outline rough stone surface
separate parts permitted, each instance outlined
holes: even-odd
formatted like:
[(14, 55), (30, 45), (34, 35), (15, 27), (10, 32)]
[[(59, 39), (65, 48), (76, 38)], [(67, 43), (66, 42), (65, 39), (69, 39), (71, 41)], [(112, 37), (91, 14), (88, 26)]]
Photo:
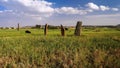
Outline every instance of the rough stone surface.
[(17, 30), (19, 31), (20, 30), (20, 26), (18, 22), (18, 26)]
[(62, 24), (61, 27), (61, 35), (64, 36), (65, 36), (65, 30)]
[(46, 25), (45, 23), (44, 34), (45, 35), (47, 35), (48, 27), (47, 23)]
[(81, 35), (82, 23), (81, 21), (78, 21), (76, 26), (74, 34), (76, 35), (74, 36), (80, 36)]
[(27, 30), (24, 32), (30, 34), (32, 32), (28, 30)]

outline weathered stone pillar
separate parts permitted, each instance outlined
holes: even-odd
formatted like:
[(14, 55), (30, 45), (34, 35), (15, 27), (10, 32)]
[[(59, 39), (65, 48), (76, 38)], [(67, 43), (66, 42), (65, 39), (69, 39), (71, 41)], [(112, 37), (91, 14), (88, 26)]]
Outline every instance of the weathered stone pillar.
[(20, 26), (18, 22), (18, 25), (17, 30), (19, 31), (20, 30)]
[(74, 34), (76, 36), (80, 36), (81, 35), (82, 23), (81, 21), (78, 21), (76, 25), (75, 31)]
[(46, 25), (45, 23), (44, 34), (45, 35), (47, 35), (48, 27), (47, 23)]
[(62, 24), (61, 27), (61, 35), (64, 36), (65, 36), (65, 30)]

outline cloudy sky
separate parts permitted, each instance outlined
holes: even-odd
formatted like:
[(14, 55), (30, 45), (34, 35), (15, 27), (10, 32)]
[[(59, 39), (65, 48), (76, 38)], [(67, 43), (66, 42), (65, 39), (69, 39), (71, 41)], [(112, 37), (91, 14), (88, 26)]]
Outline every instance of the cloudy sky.
[(62, 24), (66, 26), (69, 25), (75, 25), (77, 21), (83, 21), (83, 25), (115, 25), (120, 24), (120, 0), (0, 0), (0, 27), (3, 26), (7, 27), (8, 26), (16, 26), (18, 22), (19, 23), (23, 26), (30, 25), (43, 24), (47, 23), (51, 25), (58, 25)]

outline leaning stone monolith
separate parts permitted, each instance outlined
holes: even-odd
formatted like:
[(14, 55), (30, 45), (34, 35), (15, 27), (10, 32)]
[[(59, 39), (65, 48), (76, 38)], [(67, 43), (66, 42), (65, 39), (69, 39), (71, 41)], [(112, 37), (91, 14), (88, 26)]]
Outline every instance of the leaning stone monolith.
[(61, 35), (64, 36), (65, 36), (65, 30), (62, 24), (61, 27)]
[(45, 35), (47, 35), (48, 27), (47, 23), (46, 25), (45, 23), (44, 34)]
[(76, 36), (80, 36), (81, 35), (82, 23), (81, 21), (78, 21), (76, 25), (75, 31), (74, 34)]

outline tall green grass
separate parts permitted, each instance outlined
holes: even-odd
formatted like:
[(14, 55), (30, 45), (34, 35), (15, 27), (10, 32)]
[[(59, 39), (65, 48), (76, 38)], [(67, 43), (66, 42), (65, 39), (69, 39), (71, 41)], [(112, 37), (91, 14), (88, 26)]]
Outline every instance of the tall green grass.
[[(73, 36), (74, 32), (74, 30), (72, 29), (68, 29), (70, 30), (66, 31), (66, 36), (64, 37), (60, 36), (60, 30), (58, 29), (50, 30), (48, 31), (48, 35), (46, 36), (42, 35), (44, 34), (42, 29), (28, 29), (33, 33), (31, 34), (27, 34), (23, 31), (25, 31), (25, 29), (21, 29), (20, 31), (12, 30), (0, 30), (0, 67), (9, 68), (103, 68), (119, 68), (120, 66), (120, 32), (117, 30), (113, 28), (114, 29), (107, 28), (96, 28), (96, 29), (88, 29), (83, 29), (82, 35), (80, 37), (78, 36)], [(98, 30), (99, 29), (99, 31), (96, 32), (96, 30), (97, 29)]]

